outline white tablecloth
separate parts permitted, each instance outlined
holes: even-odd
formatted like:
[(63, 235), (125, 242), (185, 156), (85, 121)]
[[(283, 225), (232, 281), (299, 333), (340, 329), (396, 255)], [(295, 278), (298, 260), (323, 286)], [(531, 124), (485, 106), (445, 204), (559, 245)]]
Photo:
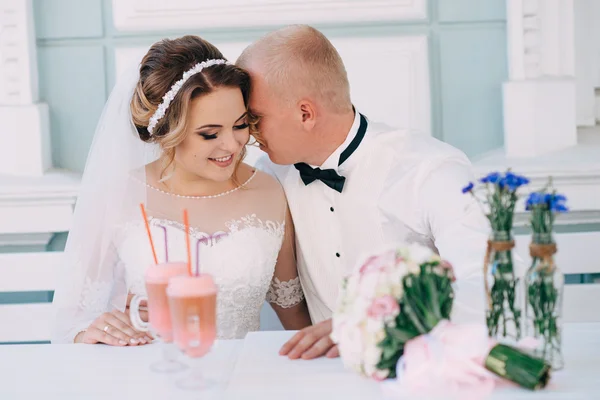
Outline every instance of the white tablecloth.
[[(249, 334), (245, 340), (218, 342), (213, 352), (202, 360), (206, 375), (220, 382), (220, 388), (203, 395), (180, 390), (174, 385), (174, 381), (190, 371), (173, 374), (157, 374), (150, 371), (148, 366), (160, 357), (160, 347), (156, 345), (120, 348), (98, 345), (26, 345), (0, 346), (0, 399), (120, 399), (228, 399), (288, 400), (293, 399), (327, 400), (344, 399), (348, 400), (381, 398), (378, 384), (345, 371), (339, 359), (296, 360), (292, 361), (277, 355), (278, 348), (291, 336), (291, 332), (260, 332)], [(539, 392), (531, 392), (506, 386), (496, 391), (491, 399), (541, 399), (588, 400), (600, 398), (600, 324), (572, 324), (565, 327), (564, 335), (565, 369), (554, 374), (550, 388)]]

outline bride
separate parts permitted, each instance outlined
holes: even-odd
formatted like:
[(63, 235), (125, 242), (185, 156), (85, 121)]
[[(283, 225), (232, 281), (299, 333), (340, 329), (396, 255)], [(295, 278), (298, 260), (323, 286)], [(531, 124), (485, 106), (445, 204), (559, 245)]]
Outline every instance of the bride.
[[(259, 329), (260, 310), (265, 298), (269, 301), (286, 329), (300, 329), (311, 324), (297, 273), (294, 250), (293, 227), (283, 190), (274, 178), (243, 163), (246, 146), (256, 122), (248, 112), (249, 76), (244, 70), (228, 63), (216, 47), (196, 36), (185, 36), (174, 40), (164, 40), (153, 45), (140, 63), (122, 77), (111, 94), (99, 123), (88, 159), (65, 252), (64, 279), (59, 284), (53, 301), (56, 314), (52, 343), (103, 343), (113, 345), (135, 345), (148, 343), (151, 338), (133, 328), (128, 313), (128, 300), (134, 294), (145, 294), (144, 271), (154, 261), (139, 206), (145, 204), (158, 261), (186, 261), (185, 234), (192, 238), (192, 263), (213, 276), (218, 286), (217, 331), (219, 338), (243, 338), (247, 332)], [(189, 211), (190, 231), (185, 233), (182, 217), (184, 208)]]

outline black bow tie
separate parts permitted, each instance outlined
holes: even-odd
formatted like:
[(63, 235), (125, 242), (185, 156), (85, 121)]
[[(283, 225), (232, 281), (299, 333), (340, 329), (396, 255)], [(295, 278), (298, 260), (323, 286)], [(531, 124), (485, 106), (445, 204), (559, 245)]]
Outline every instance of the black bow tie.
[[(298, 163), (293, 165), (300, 172), (300, 176), (305, 185), (308, 185), (316, 180), (320, 180), (329, 187), (341, 193), (346, 179), (345, 177), (341, 176), (333, 169), (327, 169), (323, 170), (319, 168), (313, 168), (305, 163)], [(360, 125), (356, 135), (347, 148), (341, 153), (338, 166), (348, 159), (353, 152), (357, 149), (363, 138), (366, 132), (367, 126), (367, 119), (360, 113)]]
[(295, 168), (300, 172), (300, 176), (305, 185), (307, 185), (318, 179), (331, 188), (341, 193), (345, 182), (345, 177), (341, 176), (333, 169), (327, 169), (323, 170), (319, 168), (313, 168), (304, 163), (295, 164)]

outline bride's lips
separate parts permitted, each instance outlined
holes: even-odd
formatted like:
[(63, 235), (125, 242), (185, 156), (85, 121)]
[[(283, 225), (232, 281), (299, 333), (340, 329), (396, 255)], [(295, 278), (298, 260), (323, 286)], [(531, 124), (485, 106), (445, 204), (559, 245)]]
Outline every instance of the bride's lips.
[(233, 163), (234, 159), (234, 154), (230, 154), (230, 155), (222, 157), (210, 158), (208, 159), (215, 164), (220, 167), (225, 168), (229, 166)]

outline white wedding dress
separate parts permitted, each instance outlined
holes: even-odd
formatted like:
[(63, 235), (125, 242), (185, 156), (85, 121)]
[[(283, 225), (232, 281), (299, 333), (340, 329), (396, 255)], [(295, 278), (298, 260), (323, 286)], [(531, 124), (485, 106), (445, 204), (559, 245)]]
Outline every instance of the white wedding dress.
[[(282, 307), (290, 307), (302, 301), (303, 296), (293, 257), (293, 235), (286, 231), (287, 206), (283, 190), (271, 176), (255, 170), (250, 178), (235, 189), (213, 196), (180, 196), (165, 192), (133, 179), (128, 185), (142, 185), (146, 193), (146, 205), (157, 257), (160, 262), (167, 260), (185, 262), (187, 258), (184, 226), (181, 221), (184, 207), (189, 213), (193, 270), (198, 265), (201, 273), (211, 274), (217, 285), (217, 334), (220, 339), (243, 338), (247, 332), (259, 330), (260, 311), (265, 299)], [(144, 274), (147, 267), (154, 263), (147, 233), (140, 213), (137, 219), (115, 226), (109, 250), (99, 268), (88, 268), (77, 304), (70, 304), (70, 318), (62, 318), (62, 338), (54, 342), (71, 342), (76, 334), (84, 329), (102, 313), (114, 309), (124, 310), (127, 294), (145, 294)]]

